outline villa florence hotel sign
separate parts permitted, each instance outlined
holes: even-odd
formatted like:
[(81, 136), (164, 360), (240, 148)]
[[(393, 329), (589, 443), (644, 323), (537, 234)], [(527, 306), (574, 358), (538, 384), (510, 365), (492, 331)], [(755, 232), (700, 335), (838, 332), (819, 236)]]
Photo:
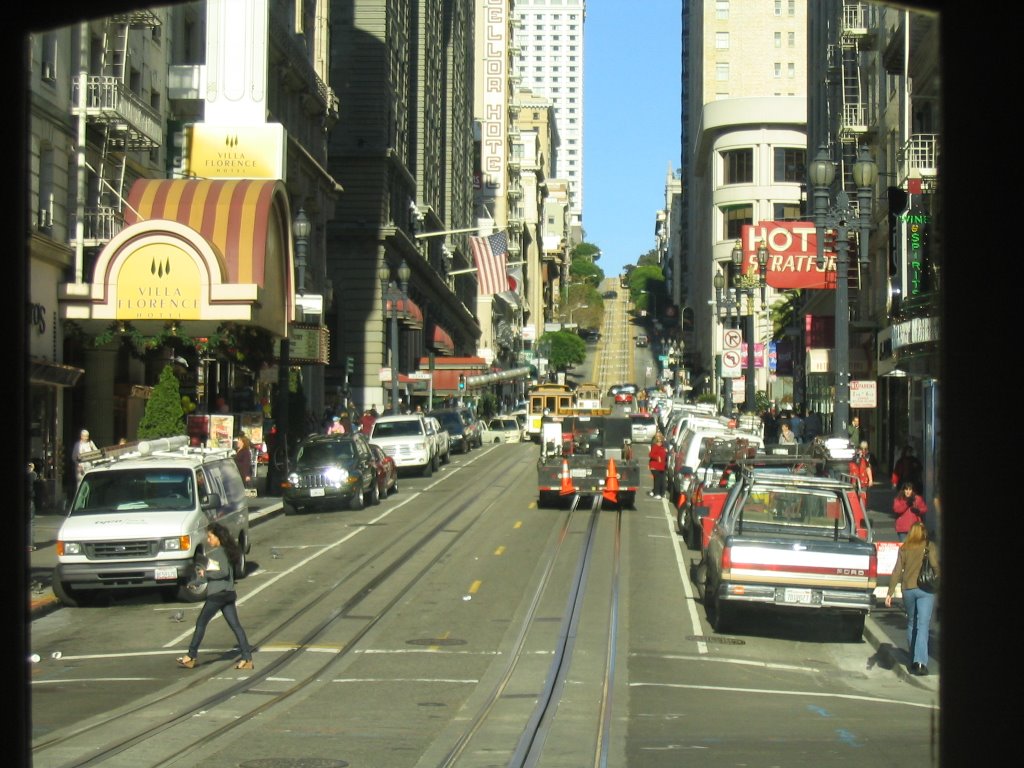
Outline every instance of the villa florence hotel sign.
[(824, 268), (818, 268), (816, 261), (817, 240), (814, 224), (810, 222), (775, 222), (767, 221), (757, 225), (743, 225), (741, 232), (743, 259), (742, 271), (747, 274), (751, 268), (757, 269), (757, 249), (763, 239), (769, 253), (766, 270), (767, 285), (777, 289), (835, 289), (835, 253), (826, 249)]

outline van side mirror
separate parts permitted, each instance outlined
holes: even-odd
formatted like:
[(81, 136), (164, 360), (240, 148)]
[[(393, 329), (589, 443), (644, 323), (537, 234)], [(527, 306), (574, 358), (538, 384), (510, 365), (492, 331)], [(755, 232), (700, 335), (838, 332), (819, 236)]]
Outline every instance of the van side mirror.
[(221, 505), (221, 500), (219, 494), (215, 492), (211, 492), (200, 500), (200, 505), (202, 510), (218, 509)]

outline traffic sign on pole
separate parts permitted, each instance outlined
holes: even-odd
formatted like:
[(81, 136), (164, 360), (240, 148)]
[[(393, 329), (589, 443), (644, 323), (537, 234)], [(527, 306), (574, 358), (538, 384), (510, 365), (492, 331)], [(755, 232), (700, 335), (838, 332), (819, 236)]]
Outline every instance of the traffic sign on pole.
[(740, 329), (726, 328), (723, 333), (722, 374), (723, 378), (736, 378), (742, 375), (742, 333)]

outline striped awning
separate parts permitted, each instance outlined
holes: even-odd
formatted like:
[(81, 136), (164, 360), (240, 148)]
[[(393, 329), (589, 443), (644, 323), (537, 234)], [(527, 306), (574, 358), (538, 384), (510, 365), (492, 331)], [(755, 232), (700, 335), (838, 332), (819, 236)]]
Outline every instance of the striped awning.
[(270, 214), (279, 181), (247, 180), (152, 179), (137, 181), (131, 188), (125, 213), (126, 226), (147, 219), (166, 219), (182, 223), (199, 233), (224, 256), (228, 282), (266, 284), (267, 246), (277, 222)]
[(450, 335), (445, 330), (439, 326), (435, 326), (433, 332), (431, 346), (443, 354), (453, 355), (455, 350), (453, 342)]
[(407, 325), (414, 328), (423, 328), (423, 314), (420, 308), (410, 299), (405, 297), (398, 299), (388, 299), (386, 303), (386, 308), (389, 318), (393, 308), (397, 308), (397, 313), (398, 319)]
[(81, 322), (130, 322), (135, 328), (148, 333), (170, 321), (187, 323), (186, 335), (209, 333), (225, 322), (240, 322), (258, 326), (283, 337), (295, 315), (290, 205), (283, 180), (216, 179), (140, 179), (132, 185), (125, 206), (125, 227), (103, 247), (87, 283), (61, 286), (61, 316)]

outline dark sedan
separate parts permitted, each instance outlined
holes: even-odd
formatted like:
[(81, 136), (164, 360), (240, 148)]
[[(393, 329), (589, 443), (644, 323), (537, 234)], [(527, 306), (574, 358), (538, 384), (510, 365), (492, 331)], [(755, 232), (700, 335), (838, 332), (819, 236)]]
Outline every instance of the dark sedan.
[(367, 504), (378, 504), (380, 499), (377, 468), (370, 444), (364, 435), (357, 433), (324, 435), (311, 435), (300, 443), (292, 470), (281, 486), (286, 515), (310, 508), (336, 507), (343, 504), (355, 509), (361, 509)]

